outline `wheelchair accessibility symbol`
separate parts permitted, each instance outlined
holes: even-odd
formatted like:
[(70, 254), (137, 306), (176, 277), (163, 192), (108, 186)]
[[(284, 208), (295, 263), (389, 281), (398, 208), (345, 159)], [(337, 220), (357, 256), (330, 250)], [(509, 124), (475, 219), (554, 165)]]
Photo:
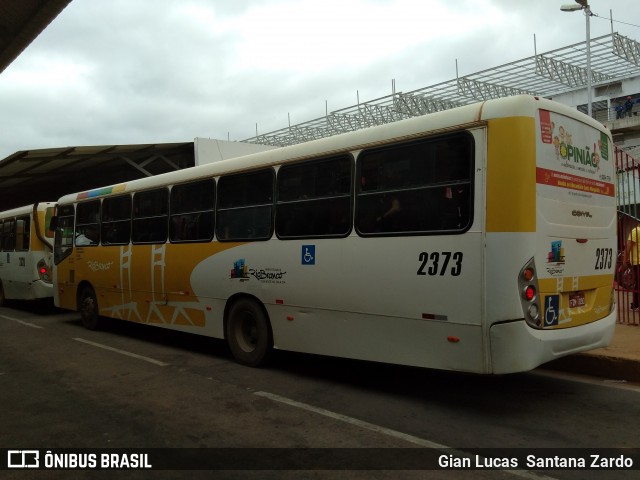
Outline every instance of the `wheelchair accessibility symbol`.
[(550, 295), (545, 298), (544, 316), (545, 326), (551, 326), (558, 325), (559, 315), (559, 295)]
[(315, 265), (315, 245), (302, 245), (301, 260), (302, 265)]

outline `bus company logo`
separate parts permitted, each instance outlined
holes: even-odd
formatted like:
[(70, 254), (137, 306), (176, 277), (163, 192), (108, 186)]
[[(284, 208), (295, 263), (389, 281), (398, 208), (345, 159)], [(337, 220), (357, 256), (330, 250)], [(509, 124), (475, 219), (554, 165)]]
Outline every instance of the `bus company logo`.
[(264, 283), (286, 283), (284, 279), (287, 272), (282, 270), (281, 268), (268, 268), (256, 269), (248, 267), (244, 259), (239, 259), (234, 262), (229, 279), (240, 279), (240, 281), (249, 281), (251, 277), (255, 278), (257, 280)]
[(249, 280), (249, 271), (244, 259), (237, 259), (234, 263), (230, 273), (230, 279), (239, 279), (242, 281)]
[(565, 264), (564, 248), (562, 246), (562, 241), (552, 241), (551, 244), (551, 250), (547, 256), (547, 263)]
[(88, 268), (93, 272), (110, 270), (113, 265), (114, 262), (105, 262), (91, 261), (87, 261)]
[(564, 268), (565, 260), (564, 249), (562, 246), (562, 241), (552, 241), (551, 244), (551, 251), (547, 255), (547, 267), (546, 269), (549, 275), (554, 276), (560, 276), (564, 274)]

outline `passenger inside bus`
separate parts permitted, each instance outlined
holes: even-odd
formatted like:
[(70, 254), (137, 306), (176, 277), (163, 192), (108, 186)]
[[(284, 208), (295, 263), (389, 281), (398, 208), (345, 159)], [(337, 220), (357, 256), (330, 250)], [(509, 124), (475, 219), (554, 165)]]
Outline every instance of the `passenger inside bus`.
[(444, 230), (449, 230), (462, 229), (467, 225), (468, 219), (468, 185), (452, 185), (441, 188), (441, 197), (440, 215), (442, 224), (441, 227)]
[(400, 200), (396, 194), (383, 194), (379, 200), (379, 214), (376, 218), (376, 224), (379, 231), (392, 231), (397, 230), (397, 224), (400, 216), (401, 208)]
[(84, 227), (76, 230), (75, 241), (75, 245), (80, 246), (97, 245), (97, 240), (93, 240), (94, 238), (98, 239), (97, 229), (90, 227)]

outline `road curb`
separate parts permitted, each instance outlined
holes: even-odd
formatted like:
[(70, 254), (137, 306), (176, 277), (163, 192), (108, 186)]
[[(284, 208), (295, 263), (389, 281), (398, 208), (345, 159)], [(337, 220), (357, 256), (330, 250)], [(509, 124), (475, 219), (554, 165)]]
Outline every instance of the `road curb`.
[(640, 382), (640, 361), (636, 360), (598, 355), (584, 354), (577, 354), (558, 359), (548, 363), (540, 368), (577, 373), (605, 378), (615, 380), (622, 380), (632, 382)]

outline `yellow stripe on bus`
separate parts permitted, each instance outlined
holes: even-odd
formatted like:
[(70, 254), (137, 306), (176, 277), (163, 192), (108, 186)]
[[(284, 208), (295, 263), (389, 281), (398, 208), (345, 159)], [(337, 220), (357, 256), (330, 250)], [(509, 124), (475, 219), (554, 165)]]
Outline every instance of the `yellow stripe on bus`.
[(613, 284), (613, 274), (603, 274), (599, 275), (594, 275), (574, 277), (564, 277), (544, 279), (539, 279), (539, 287), (542, 292), (548, 294), (577, 291), (581, 291), (599, 288), (604, 286), (611, 287)]
[(535, 123), (532, 117), (512, 117), (489, 120), (488, 126), (486, 212), (486, 232), (536, 232), (536, 164)]
[[(609, 274), (545, 279), (538, 282), (541, 292), (541, 304), (545, 306), (546, 298), (550, 295), (559, 295), (559, 315), (558, 324), (551, 328), (569, 328), (587, 324), (601, 319), (610, 313), (611, 303), (611, 291), (613, 283), (613, 274)], [(570, 301), (571, 293), (577, 291), (584, 292), (585, 306), (570, 307)]]

